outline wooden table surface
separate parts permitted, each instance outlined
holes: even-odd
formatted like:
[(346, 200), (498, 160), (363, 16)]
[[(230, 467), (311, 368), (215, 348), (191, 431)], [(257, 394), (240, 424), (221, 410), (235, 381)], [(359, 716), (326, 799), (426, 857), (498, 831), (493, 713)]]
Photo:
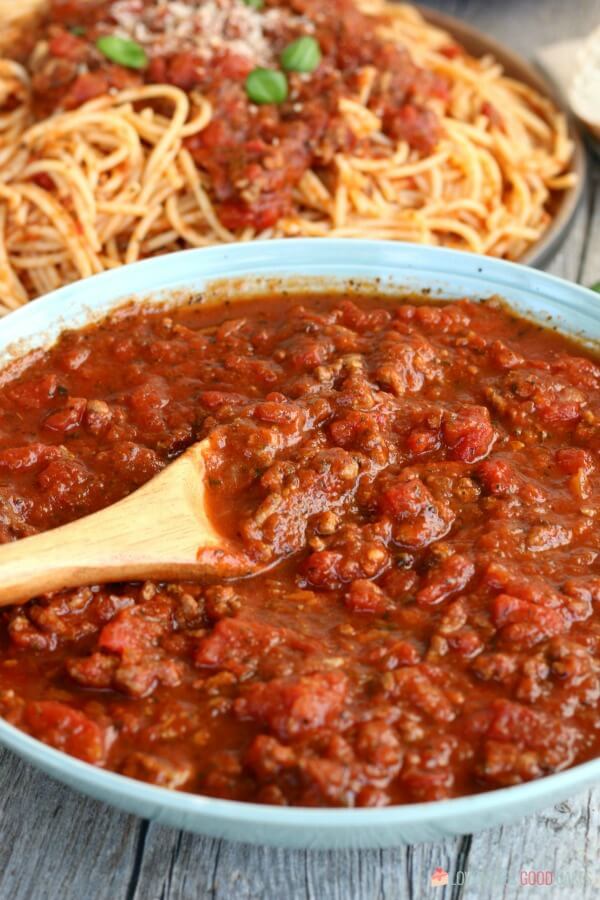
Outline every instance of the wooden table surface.
[[(301, 852), (233, 844), (183, 833), (131, 817), (74, 793), (4, 751), (0, 752), (0, 899), (55, 898), (62, 900), (199, 900), (203, 898), (289, 900), (308, 898), (316, 900), (398, 900), (405, 897), (416, 900), (496, 900), (512, 898), (591, 898), (600, 894), (600, 787), (513, 825), (435, 844), (423, 844), (382, 851)], [(428, 4), (460, 16), (528, 55), (544, 43), (589, 32), (600, 20), (600, 0), (434, 0)], [(549, 267), (552, 272), (584, 284), (600, 280), (600, 165), (595, 164), (585, 198), (562, 249)], [(522, 872), (551, 871), (555, 885), (539, 887), (521, 885)], [(451, 875), (449, 887), (430, 887), (430, 874), (440, 865)]]

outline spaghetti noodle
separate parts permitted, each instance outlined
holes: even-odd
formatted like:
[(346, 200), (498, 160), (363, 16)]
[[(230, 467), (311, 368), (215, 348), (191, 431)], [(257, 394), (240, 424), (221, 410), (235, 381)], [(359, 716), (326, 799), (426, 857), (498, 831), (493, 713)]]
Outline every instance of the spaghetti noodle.
[(448, 34), (429, 25), (413, 7), (374, 0), (360, 0), (359, 9), (382, 41), (405, 46), (418, 67), (449, 85), (446, 97), (428, 96), (422, 105), (440, 122), (434, 146), (389, 132), (374, 97), (378, 76), (376, 64), (358, 65), (352, 91), (346, 90), (337, 98), (336, 116), (353, 139), (333, 148), (330, 159), (306, 166), (292, 186), (290, 202), (272, 224), (235, 223), (221, 212), (212, 169), (198, 162), (194, 142), (216, 118), (215, 101), (198, 91), (164, 83), (142, 83), (120, 90), (113, 89), (72, 109), (63, 109), (41, 116), (36, 107), (31, 67), (9, 59), (0, 60), (0, 309), (6, 312), (36, 296), (74, 280), (154, 254), (227, 241), (286, 236), (372, 237), (444, 245), (515, 259), (540, 238), (551, 220), (551, 195), (572, 185), (575, 177), (568, 169), (572, 148), (565, 119), (546, 98), (504, 74), (493, 58), (474, 59), (458, 48)]

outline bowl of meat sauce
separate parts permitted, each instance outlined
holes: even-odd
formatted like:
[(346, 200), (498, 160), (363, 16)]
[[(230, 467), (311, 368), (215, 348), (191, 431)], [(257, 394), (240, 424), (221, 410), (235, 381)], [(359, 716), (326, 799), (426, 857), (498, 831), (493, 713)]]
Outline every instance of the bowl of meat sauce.
[(581, 790), (599, 778), (600, 546), (598, 456), (600, 444), (600, 306), (593, 292), (518, 265), (449, 250), (383, 242), (300, 240), (219, 246), (152, 259), (63, 288), (0, 321), (0, 541), (8, 542), (64, 524), (115, 502), (145, 483), (196, 441), (212, 438), (206, 489), (214, 525), (262, 564), (260, 574), (239, 580), (95, 585), (49, 594), (0, 612), (0, 742), (51, 775), (106, 802), (168, 824), (231, 839), (300, 847), (383, 846), (464, 833), (511, 820)]

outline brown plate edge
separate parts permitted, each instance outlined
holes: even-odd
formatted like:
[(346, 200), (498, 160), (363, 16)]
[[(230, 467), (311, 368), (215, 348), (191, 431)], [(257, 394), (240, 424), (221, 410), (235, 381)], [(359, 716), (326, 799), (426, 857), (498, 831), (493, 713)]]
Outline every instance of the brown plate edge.
[(569, 126), (569, 135), (574, 144), (572, 167), (577, 176), (577, 184), (562, 193), (552, 222), (543, 236), (518, 259), (519, 263), (541, 268), (549, 263), (561, 246), (584, 194), (588, 170), (588, 161), (584, 141), (573, 116), (566, 108), (556, 87), (545, 78), (537, 68), (505, 45), (475, 28), (458, 18), (416, 3), (416, 7), (430, 24), (447, 31), (473, 56), (492, 54), (504, 68), (507, 74), (527, 84), (551, 99), (567, 117)]

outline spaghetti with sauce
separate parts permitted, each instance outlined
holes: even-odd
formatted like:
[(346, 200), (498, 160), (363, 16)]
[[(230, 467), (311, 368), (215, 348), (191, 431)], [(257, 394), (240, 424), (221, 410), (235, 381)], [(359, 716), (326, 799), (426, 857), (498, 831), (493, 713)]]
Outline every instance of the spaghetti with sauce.
[(100, 271), (155, 254), (221, 242), (288, 236), (372, 237), (446, 245), (516, 260), (541, 237), (551, 220), (551, 196), (575, 183), (568, 166), (573, 150), (564, 117), (543, 96), (505, 75), (493, 58), (471, 58), (447, 33), (429, 25), (413, 7), (374, 0), (290, 0), (114, 0), (52, 0), (42, 19), (0, 63), (0, 311), (6, 312), (45, 292)]

